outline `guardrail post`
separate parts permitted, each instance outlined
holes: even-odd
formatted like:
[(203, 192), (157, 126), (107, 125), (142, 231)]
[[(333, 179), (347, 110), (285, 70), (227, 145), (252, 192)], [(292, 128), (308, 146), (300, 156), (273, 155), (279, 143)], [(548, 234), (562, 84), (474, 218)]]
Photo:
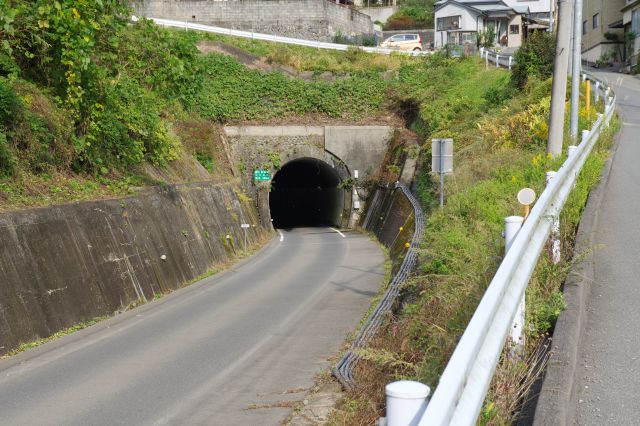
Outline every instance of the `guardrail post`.
[(585, 73), (583, 73), (582, 76), (582, 82), (586, 82), (587, 78), (587, 74)]
[[(595, 102), (597, 103), (599, 100), (599, 94), (600, 86), (600, 82), (596, 81), (595, 86)], [(606, 100), (606, 97), (605, 98)]]
[[(561, 259), (561, 253), (560, 230), (560, 223), (559, 218), (556, 214), (553, 219), (550, 241), (550, 257), (553, 264), (558, 264)], [(548, 186), (557, 173), (558, 172), (552, 171), (548, 171), (546, 174), (546, 185)]]
[(499, 68), (499, 63), (500, 55), (495, 54), (497, 55), (495, 56), (496, 60), (496, 68)]
[(511, 56), (509, 56), (508, 59), (508, 69), (511, 70), (512, 68), (512, 61), (513, 57)]
[[(568, 147), (568, 158), (571, 158), (574, 154), (578, 147), (574, 145), (572, 145)], [(583, 135), (583, 139), (584, 141), (584, 137)]]
[(486, 68), (488, 71), (489, 65), (489, 53), (487, 50), (485, 53), (485, 58)]
[[(509, 333), (512, 342), (513, 354), (522, 354), (523, 352), (525, 341), (524, 329), (525, 325), (525, 296), (523, 295), (514, 319), (514, 321)], [(512, 216), (505, 218), (505, 229), (504, 233), (505, 241), (505, 254), (508, 252), (524, 221), (524, 218), (520, 216)]]
[[(590, 135), (590, 131), (588, 130), (583, 130), (582, 132), (582, 136), (581, 143), (585, 142), (587, 140)], [(569, 151), (569, 156), (571, 153), (571, 151)], [(571, 147), (568, 148), (571, 149)]]
[(386, 403), (386, 426), (417, 426), (423, 415), (428, 403), (427, 399), (430, 393), (430, 388), (422, 383), (411, 381), (397, 381), (385, 385)]

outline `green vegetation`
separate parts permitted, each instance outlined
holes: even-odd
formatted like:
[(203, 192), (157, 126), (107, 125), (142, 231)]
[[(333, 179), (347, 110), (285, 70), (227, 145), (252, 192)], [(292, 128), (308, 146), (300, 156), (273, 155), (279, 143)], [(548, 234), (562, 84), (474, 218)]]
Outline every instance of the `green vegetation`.
[[(385, 120), (396, 123), (399, 116), (423, 141), (447, 136), (455, 139), (456, 172), (447, 182), (447, 208), (431, 211), (424, 238), (419, 272), (403, 289), (404, 303), (366, 352), (367, 360), (359, 365), (357, 390), (349, 395), (336, 424), (370, 424), (380, 413), (383, 383), (399, 378), (412, 378), (434, 385), (501, 259), (503, 247), (501, 236), (503, 217), (520, 212), (514, 195), (525, 185), (542, 192), (545, 171), (561, 164), (544, 156), (553, 52), (550, 36), (536, 34), (519, 52), (513, 74), (497, 69), (486, 70), (477, 59), (449, 59), (440, 54), (417, 58), (400, 55), (382, 56), (351, 49), (345, 52), (332, 52), (181, 31), (162, 30), (148, 21), (129, 23), (130, 10), (119, 0), (8, 1), (0, 3), (0, 209), (125, 194), (140, 186), (156, 183), (145, 171), (147, 166), (167, 170), (177, 163), (196, 160), (212, 177), (225, 178), (230, 174), (217, 127), (221, 124), (242, 121)], [(542, 260), (528, 289), (531, 346), (552, 326), (563, 304), (559, 289), (571, 257), (570, 244), (562, 265), (551, 265)], [(570, 242), (589, 190), (595, 182), (607, 152), (603, 145), (589, 161), (562, 216), (563, 237)], [(422, 172), (418, 178), (419, 197), (427, 208), (434, 207), (438, 188), (429, 173), (430, 143), (421, 146)], [(205, 43), (223, 43), (265, 60), (249, 68), (228, 54), (199, 52)], [(430, 0), (407, 0), (400, 15), (428, 24)], [(490, 423), (498, 417), (508, 422), (510, 402), (500, 401), (491, 393), (484, 417)], [(268, 70), (272, 64), (298, 72), (311, 71), (308, 81)], [(216, 236), (230, 253), (238, 251), (224, 233)], [(581, 110), (581, 126), (587, 126), (595, 118)], [(271, 154), (269, 161), (277, 168), (281, 158)], [(321, 78), (326, 71), (334, 74), (328, 79)], [(393, 165), (385, 172), (398, 174)]]
[(315, 73), (329, 72), (337, 74), (342, 74), (364, 72), (376, 72), (395, 71), (404, 63), (415, 63), (417, 59), (404, 54), (383, 55), (367, 53), (355, 47), (344, 51), (321, 50), (300, 46), (271, 43), (255, 40), (205, 33), (200, 33), (196, 36), (205, 47), (208, 42), (221, 43), (233, 47), (256, 57), (264, 58), (268, 64), (277, 64), (286, 66), (298, 71), (311, 71)]
[(106, 316), (101, 316), (85, 321), (76, 324), (71, 327), (61, 330), (45, 338), (38, 339), (31, 342), (21, 344), (16, 348), (0, 356), (0, 359), (6, 359), (17, 354), (42, 345), (45, 343), (49, 342), (89, 327), (110, 317)]
[[(430, 66), (406, 65), (401, 67), (399, 83), (395, 86), (393, 101), (412, 111), (413, 128), (424, 137), (453, 137), (455, 142), (456, 171), (447, 181), (446, 207), (442, 210), (436, 209), (437, 187), (429, 174), (430, 144), (423, 145), (423, 172), (419, 177), (419, 193), (424, 205), (430, 209), (417, 276), (403, 288), (403, 304), (364, 353), (366, 359), (356, 368), (357, 388), (345, 397), (345, 404), (334, 417), (332, 424), (370, 424), (381, 415), (384, 399), (383, 384), (400, 379), (414, 379), (434, 387), (503, 256), (504, 244), (501, 235), (504, 217), (522, 212), (515, 195), (522, 187), (531, 187), (539, 194), (543, 191), (546, 170), (557, 170), (564, 158), (553, 160), (545, 155), (551, 82), (540, 70), (529, 73), (521, 89), (515, 90), (509, 73), (501, 70), (485, 70), (474, 60), (453, 61), (436, 56), (430, 60)], [(589, 192), (598, 179), (614, 130), (609, 130), (588, 161), (562, 214), (563, 261), (554, 266), (543, 255), (527, 291), (527, 343), (528, 361), (513, 369), (510, 362), (499, 368), (483, 414), (487, 424), (509, 424), (515, 408), (535, 368), (534, 361), (540, 359), (539, 348), (564, 306), (560, 287), (571, 264), (574, 234)], [(581, 128), (589, 128), (596, 118), (594, 108), (588, 115), (583, 107), (580, 111)], [(601, 111), (603, 106), (601, 102), (595, 108)]]
[(198, 33), (160, 29), (149, 21), (129, 22), (131, 12), (125, 2), (110, 0), (95, 2), (80, 0), (35, 1), (11, 0), (0, 5), (0, 209), (20, 207), (127, 194), (139, 187), (160, 182), (148, 175), (147, 165), (170, 172), (162, 174), (176, 180), (203, 179), (193, 165), (197, 161), (214, 178), (228, 178), (230, 169), (219, 139), (218, 124), (233, 121), (260, 121), (308, 116), (353, 120), (366, 119), (384, 114), (384, 102), (389, 83), (381, 73), (413, 59), (397, 56), (383, 58), (353, 49), (346, 52), (319, 52), (314, 49), (281, 48), (267, 43), (254, 44), (246, 40), (238, 43), (274, 62), (299, 62), (299, 68), (319, 73), (327, 71), (350, 73), (333, 82), (290, 79), (280, 73), (249, 69), (233, 58), (219, 53), (201, 54), (196, 44), (208, 37)]
[(390, 17), (384, 26), (385, 30), (394, 30), (417, 29), (433, 28), (433, 16), (434, 18), (433, 7), (436, 0), (403, 0), (405, 1), (399, 2), (401, 6), (400, 10)]
[(530, 76), (535, 76), (539, 78), (546, 79), (552, 75), (554, 63), (556, 43), (554, 35), (546, 32), (534, 32), (514, 55), (515, 63), (512, 68), (512, 81), (515, 87), (522, 88), (526, 84), (527, 80)]

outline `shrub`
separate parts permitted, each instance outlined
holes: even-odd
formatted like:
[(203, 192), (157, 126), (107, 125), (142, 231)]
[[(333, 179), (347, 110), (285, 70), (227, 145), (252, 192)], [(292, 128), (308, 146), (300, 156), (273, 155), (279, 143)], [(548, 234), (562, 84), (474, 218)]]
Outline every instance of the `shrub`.
[(0, 125), (8, 125), (13, 122), (20, 109), (20, 101), (15, 92), (10, 81), (0, 77)]
[(5, 133), (0, 130), (0, 176), (9, 176), (13, 173), (16, 161), (15, 156), (6, 138)]
[(399, 30), (412, 29), (416, 28), (416, 21), (412, 17), (406, 16), (393, 16), (388, 19), (386, 24), (384, 28), (386, 30)]
[(536, 32), (531, 35), (515, 54), (515, 60), (516, 62), (512, 68), (512, 84), (516, 87), (523, 88), (530, 76), (537, 76), (543, 80), (552, 75), (555, 57), (556, 43), (554, 35), (546, 32)]
[(433, 23), (432, 5), (406, 5), (388, 19), (384, 29), (389, 30), (395, 30), (421, 28), (427, 28), (432, 27)]

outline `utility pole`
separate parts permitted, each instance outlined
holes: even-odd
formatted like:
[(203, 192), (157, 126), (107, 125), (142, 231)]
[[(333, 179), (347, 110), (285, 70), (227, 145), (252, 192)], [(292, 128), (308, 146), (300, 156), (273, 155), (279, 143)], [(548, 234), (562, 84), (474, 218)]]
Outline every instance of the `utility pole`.
[(572, 79), (571, 103), (570, 118), (570, 134), (573, 144), (577, 145), (578, 133), (579, 107), (581, 71), (581, 46), (582, 24), (582, 0), (575, 0), (574, 6), (573, 39)]
[(566, 91), (567, 87), (568, 63), (570, 51), (569, 43), (571, 28), (571, 4), (569, 0), (558, 0), (558, 16), (557, 43), (553, 77), (551, 105), (547, 149), (547, 153), (552, 155), (554, 158), (559, 156), (562, 152), (564, 129), (564, 122)]

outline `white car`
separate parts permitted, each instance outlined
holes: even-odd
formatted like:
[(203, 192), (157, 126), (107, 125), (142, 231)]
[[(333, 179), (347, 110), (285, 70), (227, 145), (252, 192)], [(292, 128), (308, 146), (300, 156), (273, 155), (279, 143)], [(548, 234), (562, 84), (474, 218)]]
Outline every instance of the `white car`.
[(397, 34), (393, 36), (388, 38), (381, 43), (380, 47), (384, 48), (395, 49), (406, 51), (420, 51), (423, 49), (421, 36), (418, 34)]

